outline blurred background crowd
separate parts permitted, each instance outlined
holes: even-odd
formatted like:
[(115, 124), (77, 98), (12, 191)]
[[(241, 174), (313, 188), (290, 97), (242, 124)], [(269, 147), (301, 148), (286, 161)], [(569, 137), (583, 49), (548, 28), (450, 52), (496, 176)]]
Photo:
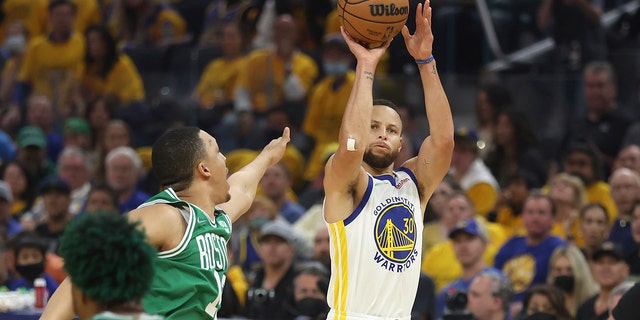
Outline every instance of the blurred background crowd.
[[(0, 1), (0, 164), (0, 281), (10, 290), (32, 287), (34, 278), (44, 275), (51, 293), (64, 278), (63, 262), (58, 253), (58, 239), (72, 218), (101, 211), (124, 215), (160, 190), (150, 167), (151, 145), (168, 128), (193, 124), (215, 136), (232, 173), (251, 161), (262, 147), (289, 125), (293, 139), (281, 163), (267, 170), (252, 208), (235, 226), (228, 250), (234, 264), (228, 274), (220, 317), (283, 319), (323, 317), (330, 270), (329, 236), (321, 216), (323, 164), (335, 149), (339, 125), (354, 78), (354, 59), (339, 34), (340, 22), (332, 0), (5, 0)], [(464, 319), (472, 314), (478, 319), (607, 319), (612, 303), (630, 287), (628, 280), (640, 275), (640, 100), (639, 1), (609, 0), (433, 0), (434, 56), (454, 114), (456, 145), (450, 172), (429, 201), (424, 225), (422, 276), (414, 310), (415, 319)], [(397, 36), (377, 70), (374, 96), (395, 101), (404, 123), (402, 152), (396, 165), (415, 155), (428, 130), (416, 65)], [(413, 30), (413, 15), (406, 24)]]

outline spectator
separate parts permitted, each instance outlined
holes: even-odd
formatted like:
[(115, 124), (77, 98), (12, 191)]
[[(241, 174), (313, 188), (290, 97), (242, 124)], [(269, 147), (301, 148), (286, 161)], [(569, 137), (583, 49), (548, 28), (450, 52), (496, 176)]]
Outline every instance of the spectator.
[(547, 284), (556, 286), (563, 293), (565, 305), (572, 317), (575, 316), (578, 307), (597, 292), (597, 288), (594, 283), (588, 263), (578, 248), (574, 246), (565, 246), (557, 247), (551, 255), (549, 263), (549, 272), (547, 280)]
[(91, 144), (93, 147), (92, 153), (96, 153), (98, 148), (102, 143), (108, 123), (116, 117), (116, 110), (119, 103), (118, 99), (112, 96), (98, 96), (93, 100), (88, 102), (85, 118), (89, 121), (92, 141)]
[(289, 310), (282, 307), (287, 303), (291, 303), (290, 291), (295, 276), (294, 263), (295, 249), (293, 245), (295, 238), (292, 228), (284, 221), (274, 221), (264, 225), (260, 232), (259, 243), (259, 254), (262, 260), (262, 267), (256, 271), (252, 278), (248, 292), (245, 312), (248, 317), (254, 319), (280, 319), (285, 320), (294, 318), (294, 314)]
[[(0, 102), (6, 104), (10, 102), (15, 85), (18, 80), (18, 76), (24, 60), (27, 43), (28, 31), (23, 21), (18, 21), (11, 23), (6, 23), (6, 15), (3, 20), (3, 25), (6, 24), (6, 33), (0, 34), (6, 37), (0, 50), (0, 59), (2, 59), (2, 69), (0, 87)], [(6, 14), (7, 11), (2, 12)]]
[(480, 215), (486, 218), (490, 212), (496, 205), (500, 188), (494, 176), (479, 155), (478, 138), (476, 133), (463, 128), (456, 131), (454, 135), (455, 145), (450, 172), (455, 182), (459, 184), (473, 203), (476, 212)]
[(554, 317), (558, 320), (572, 320), (573, 318), (565, 306), (565, 298), (562, 292), (557, 288), (552, 285), (544, 284), (538, 284), (527, 290), (523, 305), (524, 314), (529, 317), (538, 313), (542, 313), (550, 315)]
[(538, 149), (537, 140), (530, 126), (529, 121), (524, 114), (514, 109), (505, 109), (498, 113), (494, 135), (495, 148), (487, 154), (485, 162), (501, 186), (505, 185), (507, 177), (518, 172), (523, 172), (531, 176), (534, 187), (540, 187), (547, 179), (547, 166)]
[[(498, 201), (494, 210), (496, 223), (499, 223), (508, 234), (510, 236), (524, 235), (526, 232), (523, 226), (521, 214), (526, 200), (532, 187), (531, 179), (522, 171), (510, 176), (506, 180), (506, 186), (503, 188)], [(493, 216), (493, 212), (489, 217)]]
[[(122, 217), (105, 214), (84, 216), (70, 224), (67, 231), (61, 240), (61, 251), (65, 259), (65, 268), (68, 272), (73, 285), (71, 295), (75, 311), (81, 320), (93, 319), (129, 317), (139, 319), (159, 320), (164, 317), (153, 317), (144, 313), (141, 302), (143, 296), (151, 287), (154, 271), (153, 259), (157, 256), (155, 249), (146, 242), (144, 232), (136, 229), (137, 224), (131, 223)], [(104, 281), (107, 277), (111, 281)]]
[(433, 246), (439, 243), (444, 242), (448, 239), (448, 233), (453, 229), (459, 218), (454, 214), (447, 216), (449, 197), (456, 192), (461, 192), (460, 188), (453, 180), (450, 175), (446, 175), (436, 188), (428, 202), (425, 212), (425, 219), (428, 214), (432, 220), (428, 222), (424, 222), (423, 239), (422, 247), (423, 249), (423, 258), (430, 251)]
[(481, 320), (504, 320), (509, 319), (509, 311), (510, 305), (514, 296), (514, 290), (509, 280), (501, 275), (491, 272), (487, 272), (479, 275), (474, 279), (469, 288), (467, 309), (471, 312), (476, 319)]
[(54, 123), (57, 118), (49, 97), (42, 95), (35, 94), (30, 96), (27, 102), (27, 124), (41, 129), (46, 136), (47, 154), (48, 161), (56, 162), (60, 153), (64, 146), (64, 142), (63, 138), (58, 131), (54, 130)]
[(91, 168), (88, 157), (82, 149), (75, 147), (66, 147), (62, 152), (58, 161), (58, 171), (61, 178), (68, 183), (71, 188), (71, 203), (69, 209), (72, 215), (76, 216), (84, 211), (91, 187)]
[(50, 98), (56, 112), (64, 118), (72, 112), (69, 104), (72, 91), (80, 77), (82, 58), (85, 48), (84, 38), (78, 33), (74, 31), (74, 23), (77, 11), (75, 4), (68, 0), (55, 0), (50, 3), (48, 9), (51, 32), (47, 35), (38, 36), (31, 40), (27, 49), (24, 63), (20, 71), (19, 80), (12, 99), (13, 105), (21, 105), (29, 93), (41, 94)]
[(55, 165), (46, 158), (46, 138), (41, 129), (33, 126), (25, 126), (18, 132), (17, 141), (18, 150), (16, 159), (18, 163), (26, 169), (28, 180), (38, 184), (42, 178), (55, 173)]
[(627, 263), (630, 267), (630, 273), (634, 276), (640, 276), (640, 198), (633, 203), (631, 211), (631, 231), (633, 239), (636, 245), (636, 249), (630, 252), (626, 255), (626, 259)]
[(522, 301), (527, 290), (536, 284), (545, 283), (547, 279), (549, 260), (554, 249), (567, 244), (563, 240), (551, 234), (552, 227), (556, 211), (553, 200), (547, 195), (532, 192), (528, 197), (523, 208), (522, 219), (526, 232), (526, 236), (514, 236), (503, 245), (495, 257), (494, 266), (504, 272), (513, 284), (516, 295), (515, 301)]
[(576, 315), (576, 320), (606, 320), (609, 314), (608, 309), (608, 304), (611, 292), (615, 287), (623, 282), (629, 274), (629, 267), (625, 261), (623, 248), (619, 244), (608, 241), (603, 243), (599, 249), (593, 254), (592, 271), (593, 277), (595, 281), (600, 287), (599, 293), (589, 299), (580, 306)]
[(615, 160), (613, 170), (614, 171), (617, 169), (622, 167), (627, 168), (639, 174), (640, 174), (640, 145), (633, 144), (629, 144), (622, 148), (618, 154)]
[[(27, 30), (26, 33), (32, 37), (38, 36), (45, 32), (46, 25), (42, 26), (32, 22), (33, 18), (37, 13), (42, 12), (46, 14), (48, 1), (41, 1), (43, 0), (25, 2), (12, 0), (4, 2), (3, 7), (3, 20), (0, 26), (0, 42), (6, 43), (10, 38), (10, 33), (9, 31), (14, 24), (23, 24)], [(29, 39), (22, 39), (26, 41)]]
[(159, 47), (163, 47), (183, 42), (185, 42), (186, 24), (183, 18), (174, 10), (168, 5), (156, 0), (122, 0), (114, 3), (113, 12), (107, 23), (118, 42), (124, 42), (125, 48), (147, 47), (152, 46)]
[(97, 97), (103, 95), (112, 95), (118, 98), (124, 107), (128, 107), (133, 103), (140, 102), (145, 99), (145, 92), (142, 80), (133, 62), (127, 55), (119, 53), (116, 41), (105, 26), (94, 25), (88, 28), (86, 32), (86, 38), (87, 48), (84, 62), (81, 85), (81, 90), (84, 101), (92, 101)]
[(341, 35), (336, 34), (327, 37), (323, 44), (322, 55), (322, 67), (325, 76), (311, 88), (307, 110), (301, 129), (303, 133), (312, 138), (313, 142), (313, 149), (310, 155), (304, 179), (308, 181), (312, 180), (324, 167), (326, 158), (325, 151), (327, 146), (338, 141), (338, 135), (342, 116), (344, 112), (355, 77), (354, 71), (352, 70), (355, 59)]
[(0, 180), (0, 227), (2, 228), (3, 232), (6, 237), (13, 237), (22, 230), (22, 226), (11, 216), (11, 209), (13, 201), (13, 197), (11, 189), (9, 185), (5, 182)]
[(43, 200), (44, 217), (34, 217), (37, 224), (35, 231), (38, 235), (47, 240), (49, 243), (48, 251), (53, 252), (57, 252), (59, 241), (58, 241), (64, 230), (73, 217), (69, 209), (71, 202), (71, 188), (68, 183), (58, 176), (50, 176), (43, 181), (40, 186), (39, 193)]
[(609, 216), (609, 220), (612, 221), (617, 217), (618, 213), (616, 206), (611, 196), (609, 186), (603, 179), (603, 175), (599, 160), (590, 145), (580, 143), (576, 143), (569, 146), (566, 152), (562, 163), (563, 171), (569, 174), (577, 176), (581, 179), (585, 186), (587, 194), (587, 199), (589, 203), (599, 203), (605, 207)]
[(471, 284), (476, 276), (488, 272), (492, 272), (504, 276), (501, 271), (486, 265), (483, 259), (485, 251), (490, 243), (487, 232), (482, 224), (473, 219), (464, 219), (459, 222), (454, 229), (450, 232), (449, 236), (453, 243), (453, 248), (455, 252), (455, 258), (457, 262), (461, 267), (461, 277), (446, 285), (439, 293), (437, 297), (436, 319), (440, 319), (445, 311), (445, 298), (446, 294), (459, 291), (462, 292), (468, 292)]
[[(246, 42), (243, 34), (240, 25), (235, 22), (227, 22), (221, 27), (220, 40), (220, 45), (223, 52), (223, 56), (213, 60), (207, 65), (202, 74), (199, 82), (192, 95), (199, 108), (199, 116), (208, 116), (212, 117), (211, 121), (203, 124), (206, 129), (217, 124), (225, 113), (233, 108), (233, 103), (235, 96), (236, 86), (238, 77), (245, 65), (245, 56)], [(213, 112), (208, 112), (211, 108)]]
[(581, 246), (583, 242), (579, 232), (579, 211), (583, 206), (587, 204), (587, 198), (583, 183), (578, 177), (572, 176), (566, 173), (559, 173), (550, 179), (550, 186), (549, 195), (554, 200), (556, 207), (556, 213), (554, 225), (551, 233), (571, 243)]
[(108, 153), (105, 160), (106, 166), (106, 180), (108, 185), (118, 193), (119, 206), (119, 210), (121, 214), (125, 213), (136, 208), (145, 201), (151, 197), (138, 189), (137, 184), (140, 177), (142, 166), (141, 160), (135, 151), (129, 147), (117, 147)]
[(16, 276), (15, 278), (9, 280), (8, 285), (9, 290), (16, 290), (21, 288), (28, 289), (33, 289), (34, 280), (41, 277), (45, 279), (46, 283), (46, 288), (49, 294), (53, 294), (59, 285), (49, 274), (45, 272), (46, 254), (48, 244), (46, 240), (31, 232), (23, 231), (10, 240), (10, 247), (13, 252)]
[(105, 177), (106, 171), (106, 164), (105, 166), (106, 155), (115, 148), (124, 146), (133, 147), (133, 140), (129, 126), (123, 120), (110, 120), (107, 124), (104, 130), (103, 138), (96, 146), (96, 160), (94, 176), (94, 181), (101, 183), (106, 183)]
[(569, 130), (568, 142), (583, 142), (592, 145), (594, 151), (603, 167), (605, 177), (610, 173), (614, 159), (622, 147), (622, 141), (631, 122), (618, 108), (616, 100), (617, 92), (615, 81), (615, 76), (612, 66), (607, 62), (595, 61), (588, 64), (584, 69), (584, 93), (587, 106), (587, 114), (574, 120)]
[(587, 205), (580, 210), (580, 230), (585, 244), (581, 249), (585, 257), (589, 261), (591, 261), (593, 254), (609, 236), (610, 222), (606, 209), (600, 204), (596, 203), (592, 203)]
[[(462, 193), (454, 193), (448, 200), (447, 218), (442, 220), (451, 220), (452, 226), (449, 230), (451, 231), (455, 230), (458, 224), (469, 219), (473, 219), (487, 230), (487, 241), (486, 239), (487, 251), (483, 250), (484, 255), (481, 255), (487, 265), (491, 265), (497, 249), (505, 242), (506, 236), (503, 230), (495, 224), (485, 222), (481, 217), (476, 217), (473, 207), (473, 205), (468, 197)], [(422, 266), (422, 271), (433, 278), (438, 292), (446, 285), (463, 275), (463, 266), (456, 262), (455, 242), (447, 241), (436, 245), (423, 257)]]
[[(316, 64), (309, 56), (297, 50), (296, 45), (296, 25), (292, 16), (284, 14), (278, 17), (273, 29), (276, 45), (274, 49), (264, 49), (253, 51), (247, 58), (247, 65), (239, 75), (234, 108), (238, 111), (250, 111), (263, 113), (277, 105), (286, 101), (302, 104), (317, 75), (318, 71)], [(298, 106), (296, 112), (304, 112), (302, 106)]]
[(76, 147), (85, 152), (91, 151), (92, 147), (91, 130), (90, 125), (86, 119), (78, 117), (72, 117), (65, 120), (63, 129), (64, 139), (64, 147)]
[(292, 184), (290, 173), (286, 165), (282, 161), (267, 170), (261, 180), (261, 189), (263, 194), (272, 201), (274, 202), (278, 211), (280, 216), (286, 219), (290, 223), (296, 222), (305, 212), (304, 208), (295, 202), (287, 198), (286, 192), (291, 188)]
[(478, 87), (475, 98), (476, 106), (476, 129), (478, 137), (478, 149), (479, 157), (484, 160), (490, 151), (494, 149), (494, 134), (497, 122), (497, 116), (505, 108), (512, 106), (513, 102), (512, 95), (506, 87), (497, 83), (488, 83)]
[(326, 319), (329, 307), (326, 301), (326, 294), (328, 289), (329, 277), (329, 272), (320, 265), (311, 264), (302, 268), (297, 274), (293, 282), (293, 306), (296, 314), (301, 316), (295, 319), (316, 320)]
[[(222, 46), (221, 41), (225, 26), (230, 23), (234, 23), (238, 25), (245, 25), (240, 23), (241, 17), (252, 2), (248, 0), (222, 0), (220, 1), (212, 1), (207, 7), (204, 13), (204, 19), (201, 33), (198, 42), (198, 47), (211, 47), (216, 48)], [(241, 30), (246, 34), (248, 30)]]
[(326, 267), (329, 272), (331, 271), (330, 247), (329, 234), (327, 226), (322, 226), (318, 228), (316, 233), (314, 237), (313, 246), (313, 252), (312, 256), (313, 260), (317, 261)]
[(256, 196), (247, 213), (241, 217), (234, 228), (236, 230), (232, 236), (233, 241), (234, 253), (237, 253), (237, 257), (236, 262), (241, 266), (243, 271), (248, 273), (255, 269), (260, 265), (261, 261), (258, 251), (259, 245), (258, 240), (261, 228), (266, 224), (278, 218), (278, 211), (275, 205), (270, 199), (263, 196)]
[(106, 184), (102, 184), (98, 185), (93, 185), (91, 188), (87, 197), (87, 203), (84, 212), (90, 214), (101, 212), (111, 213), (112, 214), (119, 215), (120, 213), (119, 209), (118, 196), (116, 192)]
[(608, 240), (622, 244), (625, 253), (629, 253), (639, 248), (633, 239), (631, 232), (632, 211), (634, 202), (640, 199), (640, 176), (633, 171), (625, 168), (621, 168), (612, 173), (609, 182), (611, 190), (611, 196), (615, 203), (618, 210), (618, 215), (610, 231)]
[(35, 189), (27, 174), (26, 169), (16, 162), (12, 161), (4, 165), (2, 172), (1, 180), (5, 181), (10, 187), (12, 193), (13, 203), (11, 207), (11, 215), (17, 219), (23, 214), (31, 209), (35, 196)]

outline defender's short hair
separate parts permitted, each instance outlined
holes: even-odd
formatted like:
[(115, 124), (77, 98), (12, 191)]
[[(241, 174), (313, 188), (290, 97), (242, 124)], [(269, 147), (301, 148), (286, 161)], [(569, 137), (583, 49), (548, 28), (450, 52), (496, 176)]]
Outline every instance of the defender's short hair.
[(206, 158), (205, 145), (199, 135), (200, 129), (196, 127), (180, 127), (168, 131), (161, 136), (154, 144), (152, 148), (152, 168), (162, 189), (171, 187), (176, 191), (184, 190), (190, 186), (192, 182), (194, 169), (198, 162)]

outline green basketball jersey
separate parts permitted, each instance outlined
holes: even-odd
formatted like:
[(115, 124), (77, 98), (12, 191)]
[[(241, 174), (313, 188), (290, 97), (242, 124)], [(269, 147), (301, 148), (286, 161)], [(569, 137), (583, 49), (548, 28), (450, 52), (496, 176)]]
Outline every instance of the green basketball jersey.
[(154, 262), (155, 273), (151, 289), (143, 298), (143, 306), (148, 313), (162, 315), (168, 319), (207, 319), (216, 318), (216, 314), (221, 305), (222, 291), (228, 266), (228, 260), (226, 246), (231, 234), (231, 221), (223, 211), (216, 208), (214, 219), (194, 205), (181, 200), (172, 189), (168, 189), (152, 197), (139, 207), (162, 203), (171, 205), (178, 208), (187, 222), (187, 229), (179, 245), (171, 250), (160, 252)]

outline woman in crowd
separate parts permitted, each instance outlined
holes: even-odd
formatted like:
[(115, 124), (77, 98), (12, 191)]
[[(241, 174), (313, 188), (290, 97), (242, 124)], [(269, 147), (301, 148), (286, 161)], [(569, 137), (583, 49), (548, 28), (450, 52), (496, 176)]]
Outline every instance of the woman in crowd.
[(597, 292), (597, 288), (595, 284), (588, 264), (581, 252), (576, 246), (562, 246), (555, 249), (550, 258), (547, 283), (555, 286), (563, 292), (565, 300), (565, 306), (572, 316), (575, 316), (578, 307)]
[(552, 285), (544, 284), (539, 284), (528, 290), (525, 296), (523, 304), (523, 316), (517, 319), (525, 319), (533, 314), (542, 313), (553, 316), (557, 320), (572, 320), (573, 318), (565, 306), (564, 296), (560, 290)]
[(600, 203), (592, 203), (583, 207), (580, 212), (580, 231), (584, 242), (584, 246), (580, 248), (587, 260), (590, 261), (593, 254), (609, 236), (610, 224), (609, 216), (606, 209)]
[(583, 246), (584, 242), (579, 232), (579, 212), (581, 208), (587, 204), (587, 197), (584, 185), (580, 179), (566, 173), (559, 173), (550, 179), (549, 187), (550, 185), (549, 195), (555, 201), (556, 209), (555, 222), (552, 231), (553, 234), (579, 246)]

